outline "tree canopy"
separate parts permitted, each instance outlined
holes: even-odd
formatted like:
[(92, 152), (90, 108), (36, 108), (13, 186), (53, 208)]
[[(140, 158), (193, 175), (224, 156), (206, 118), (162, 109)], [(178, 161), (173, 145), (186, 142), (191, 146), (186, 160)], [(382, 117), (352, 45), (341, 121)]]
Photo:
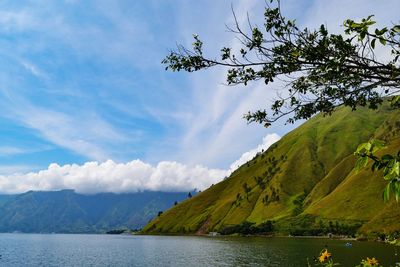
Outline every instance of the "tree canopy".
[[(264, 13), (264, 25), (260, 27), (252, 25), (250, 19), (246, 29), (241, 28), (233, 11), (235, 26), (228, 29), (241, 41), (241, 48), (236, 50), (230, 47), (222, 47), (217, 58), (203, 54), (203, 43), (198, 35), (194, 35), (194, 41), (191, 49), (180, 45), (161, 62), (166, 65), (166, 69), (191, 72), (218, 66), (226, 67), (226, 80), (229, 85), (248, 84), (249, 82), (262, 81), (267, 85), (278, 79), (284, 82), (281, 92), (270, 106), (264, 109), (249, 112), (244, 115), (248, 122), (258, 122), (267, 127), (280, 118), (284, 118), (288, 124), (298, 120), (307, 119), (318, 113), (331, 114), (338, 106), (347, 106), (354, 110), (361, 106), (376, 109), (389, 97), (393, 108), (400, 108), (400, 35), (400, 24), (382, 28), (375, 27), (376, 23), (372, 15), (359, 21), (349, 19), (343, 22), (344, 33), (340, 34), (330, 33), (325, 25), (320, 25), (318, 29), (299, 28), (294, 20), (287, 19), (282, 14), (279, 0), (271, 0)], [(372, 141), (359, 147), (356, 153), (360, 158), (358, 166), (367, 166), (369, 158), (374, 161), (373, 170), (385, 168), (385, 177), (390, 183), (389, 189), (395, 192), (396, 198), (400, 197), (400, 155), (380, 158), (374, 156), (376, 150), (382, 148), (383, 144)], [(383, 56), (377, 56), (377, 49), (383, 52)], [(386, 173), (391, 173), (390, 178)]]

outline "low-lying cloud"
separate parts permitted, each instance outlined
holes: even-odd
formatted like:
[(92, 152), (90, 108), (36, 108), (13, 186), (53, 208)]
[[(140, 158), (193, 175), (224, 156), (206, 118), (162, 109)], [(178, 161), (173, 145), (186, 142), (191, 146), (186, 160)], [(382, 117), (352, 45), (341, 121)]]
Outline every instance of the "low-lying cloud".
[(241, 157), (230, 165), (230, 170), (233, 171), (237, 169), (240, 166), (244, 164), (256, 156), (257, 153), (260, 152), (267, 150), (269, 147), (280, 139), (279, 135), (275, 133), (268, 135), (264, 137), (262, 143), (255, 148), (249, 151), (242, 154)]
[(142, 190), (159, 191), (189, 191), (194, 189), (203, 190), (213, 184), (220, 182), (223, 178), (227, 176), (240, 165), (254, 157), (256, 153), (266, 149), (275, 142), (279, 140), (279, 136), (274, 133), (263, 138), (263, 142), (256, 148), (245, 153), (236, 161), (231, 166), (229, 170), (219, 169), (211, 169), (201, 165), (190, 166), (174, 161), (163, 161), (154, 166), (139, 160), (135, 160), (125, 163), (117, 163), (111, 160), (108, 160), (102, 163), (94, 162), (88, 162), (82, 165), (73, 164), (69, 164), (61, 166), (57, 164), (53, 163), (45, 170), (23, 174), (4, 175), (0, 177), (0, 191), (3, 193), (19, 193), (31, 190), (39, 190), (46, 191), (66, 189), (73, 189), (77, 192), (81, 193), (90, 194), (102, 192), (111, 192), (118, 193), (144, 191)]

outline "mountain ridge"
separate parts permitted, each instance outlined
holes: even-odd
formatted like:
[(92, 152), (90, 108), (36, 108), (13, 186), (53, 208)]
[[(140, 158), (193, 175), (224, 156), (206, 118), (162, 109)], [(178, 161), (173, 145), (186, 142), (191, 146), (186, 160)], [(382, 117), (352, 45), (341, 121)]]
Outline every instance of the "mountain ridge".
[(104, 233), (112, 229), (138, 229), (142, 227), (151, 219), (157, 215), (159, 211), (162, 211), (174, 205), (175, 201), (179, 202), (187, 198), (187, 193), (179, 192), (159, 192), (147, 191), (132, 193), (123, 193), (119, 194), (111, 193), (100, 193), (89, 195), (79, 194), (70, 189), (56, 191), (29, 191), (21, 194), (9, 195), (0, 195), (0, 232), (9, 232), (62, 233)]

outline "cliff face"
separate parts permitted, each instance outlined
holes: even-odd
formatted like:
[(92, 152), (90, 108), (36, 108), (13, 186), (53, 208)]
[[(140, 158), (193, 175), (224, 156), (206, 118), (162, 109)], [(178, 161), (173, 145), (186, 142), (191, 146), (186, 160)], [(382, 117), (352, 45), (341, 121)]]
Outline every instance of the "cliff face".
[(172, 208), (148, 224), (143, 231), (147, 233), (205, 233), (211, 231), (218, 231), (228, 226), (249, 222), (260, 224), (268, 220), (274, 220), (276, 231), (287, 232), (300, 225), (305, 228), (335, 222), (349, 225), (356, 224), (362, 227), (357, 231), (366, 232), (391, 232), (400, 229), (400, 206), (393, 201), (385, 204), (381, 198), (385, 182), (379, 173), (371, 173), (368, 168), (359, 172), (354, 171), (355, 160), (353, 153), (359, 144), (373, 138), (385, 140), (388, 145), (385, 152), (393, 153), (400, 150), (400, 111), (384, 106), (377, 111), (361, 108), (355, 112), (345, 108), (338, 109), (332, 116), (326, 117), (319, 114), (285, 136), (266, 151), (238, 169), (227, 179), (207, 189), (191, 199), (187, 200)]

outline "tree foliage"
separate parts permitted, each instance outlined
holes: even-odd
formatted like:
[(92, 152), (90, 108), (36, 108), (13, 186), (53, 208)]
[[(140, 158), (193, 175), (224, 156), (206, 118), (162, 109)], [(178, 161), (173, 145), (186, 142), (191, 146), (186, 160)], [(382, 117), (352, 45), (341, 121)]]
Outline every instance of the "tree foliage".
[(257, 225), (253, 222), (244, 221), (243, 223), (235, 225), (225, 226), (221, 229), (220, 233), (223, 235), (230, 235), (235, 234), (248, 235), (261, 234), (265, 234), (272, 233), (274, 229), (274, 226), (272, 221), (268, 220), (258, 225)]
[(371, 160), (372, 162), (371, 169), (374, 171), (382, 170), (384, 179), (388, 181), (387, 185), (383, 193), (383, 197), (385, 201), (388, 201), (391, 193), (393, 191), (396, 201), (398, 201), (400, 197), (400, 151), (395, 155), (386, 154), (381, 157), (376, 156), (376, 152), (384, 148), (385, 148), (385, 144), (379, 140), (372, 140), (366, 143), (360, 144), (355, 153), (358, 157), (356, 164), (357, 170), (366, 167)]
[[(263, 123), (267, 126), (281, 117), (286, 116), (289, 123), (302, 119), (307, 119), (319, 112), (330, 114), (337, 107), (343, 105), (355, 109), (359, 106), (366, 106), (376, 109), (383, 100), (383, 96), (396, 94), (399, 90), (400, 80), (400, 68), (399, 64), (400, 48), (400, 24), (392, 27), (372, 30), (374, 23), (372, 15), (358, 22), (349, 19), (344, 22), (345, 34), (331, 34), (323, 24), (317, 30), (299, 29), (294, 20), (289, 20), (282, 16), (278, 2), (278, 7), (267, 7), (264, 14), (265, 18), (264, 27), (256, 27), (250, 24), (248, 32), (244, 31), (236, 20), (235, 28), (229, 28), (238, 37), (242, 44), (238, 52), (229, 47), (223, 47), (219, 58), (206, 57), (203, 53), (203, 44), (198, 35), (194, 35), (193, 49), (188, 49), (179, 45), (177, 50), (170, 53), (162, 62), (167, 65), (167, 69), (175, 71), (185, 70), (191, 72), (219, 65), (227, 67), (227, 83), (231, 85), (244, 84), (254, 81), (261, 80), (268, 84), (281, 77), (286, 77), (288, 91), (285, 97), (279, 97), (271, 107), (272, 114), (268, 114), (266, 110), (260, 110), (246, 114), (245, 118), (250, 122), (254, 121)], [(377, 59), (374, 51), (377, 45), (377, 40), (382, 45), (390, 48), (391, 59), (385, 61)]]
[[(227, 67), (226, 80), (228, 85), (247, 84), (251, 82), (262, 81), (267, 85), (278, 79), (283, 82), (280, 93), (272, 105), (264, 109), (249, 112), (243, 116), (250, 122), (258, 122), (267, 127), (282, 117), (289, 123), (309, 118), (318, 113), (329, 115), (339, 106), (346, 106), (354, 110), (361, 106), (376, 109), (389, 97), (392, 106), (398, 108), (400, 104), (400, 37), (400, 24), (378, 29), (372, 15), (359, 21), (349, 19), (343, 22), (344, 33), (340, 34), (330, 33), (325, 25), (320, 25), (318, 29), (299, 28), (294, 20), (287, 19), (282, 14), (279, 0), (271, 0), (264, 13), (264, 23), (262, 27), (255, 26), (249, 21), (247, 30), (241, 27), (234, 12), (235, 24), (230, 30), (241, 42), (241, 48), (222, 47), (218, 57), (211, 57), (203, 54), (203, 43), (198, 35), (194, 35), (193, 47), (189, 49), (179, 45), (176, 51), (171, 51), (162, 62), (166, 65), (166, 69), (191, 72), (218, 66)], [(369, 158), (374, 160), (374, 170), (382, 168), (390, 172), (389, 156), (378, 158), (364, 148), (356, 152), (360, 157), (359, 166), (365, 165)], [(400, 195), (399, 176), (390, 180), (388, 187), (397, 192), (396, 198)], [(376, 56), (377, 48), (386, 56)]]

